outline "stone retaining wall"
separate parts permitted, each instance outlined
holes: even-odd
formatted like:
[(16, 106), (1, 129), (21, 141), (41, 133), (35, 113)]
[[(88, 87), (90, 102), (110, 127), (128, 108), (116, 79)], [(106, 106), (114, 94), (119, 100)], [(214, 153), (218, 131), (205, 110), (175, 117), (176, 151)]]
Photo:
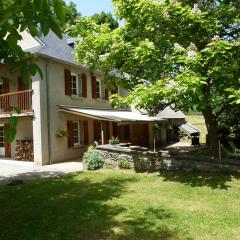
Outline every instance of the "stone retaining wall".
[(225, 170), (234, 171), (240, 171), (240, 160), (230, 160), (224, 159), (221, 163), (211, 160), (211, 158), (204, 156), (194, 156), (178, 154), (170, 154), (164, 151), (155, 153), (153, 152), (145, 152), (127, 149), (123, 149), (109, 145), (97, 146), (97, 151), (101, 157), (104, 162), (108, 164), (113, 166), (117, 166), (120, 160), (127, 160), (136, 172), (152, 172), (168, 170), (171, 171), (181, 170), (188, 171), (215, 171), (213, 172)]

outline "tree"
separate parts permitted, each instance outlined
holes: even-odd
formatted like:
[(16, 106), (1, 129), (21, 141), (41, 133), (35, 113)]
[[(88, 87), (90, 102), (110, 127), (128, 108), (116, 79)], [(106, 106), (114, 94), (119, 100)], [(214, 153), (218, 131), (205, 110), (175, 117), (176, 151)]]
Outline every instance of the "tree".
[[(113, 30), (105, 25), (101, 26), (97, 25), (92, 21), (82, 18), (78, 20), (72, 30), (75, 35), (82, 35), (76, 47), (76, 58), (81, 62), (88, 64), (93, 68), (100, 69), (106, 74), (106, 78), (109, 82), (116, 81), (131, 90), (129, 95), (126, 99), (113, 98), (112, 102), (116, 104), (132, 104), (139, 108), (147, 109), (153, 115), (167, 105), (174, 104), (176, 108), (180, 108), (186, 111), (193, 109), (203, 112), (208, 131), (212, 155), (217, 159), (218, 153), (218, 144), (217, 127), (220, 119), (229, 105), (238, 103), (235, 97), (240, 87), (240, 77), (239, 40), (240, 30), (239, 1), (223, 0), (134, 0), (130, 1), (124, 0), (113, 0), (118, 17), (124, 20), (125, 25)], [(233, 102), (231, 97), (235, 98)]]
[(64, 2), (64, 0), (63, 1), (63, 2), (65, 10), (65, 23), (63, 28), (65, 28), (62, 30), (65, 30), (74, 23), (75, 19), (80, 16), (81, 16), (81, 13), (77, 11), (77, 9), (76, 4), (71, 1), (70, 2), (68, 5)]
[(110, 13), (109, 13), (102, 12), (98, 14), (93, 14), (95, 15), (91, 16), (91, 19), (95, 21), (98, 25), (105, 24), (105, 23), (109, 24), (110, 29), (113, 30), (119, 27), (119, 25), (118, 21), (114, 18), (112, 14)]
[[(50, 29), (55, 32), (57, 36), (61, 38), (62, 35), (60, 26), (64, 23), (64, 9), (61, 0), (5, 0), (0, 2), (0, 62), (8, 67), (9, 71), (12, 72), (19, 71), (24, 82), (30, 81), (31, 76), (38, 73), (42, 76), (41, 70), (39, 68), (34, 62), (34, 56), (29, 53), (22, 50), (18, 43), (22, 38), (20, 33), (26, 30), (34, 37), (38, 36), (42, 34), (47, 35)], [(7, 140), (11, 141), (14, 139), (16, 131), (16, 124), (17, 122), (16, 117), (11, 117), (9, 125), (11, 126), (7, 132)], [(11, 79), (7, 79), (0, 75), (0, 78), (4, 81), (11, 81)]]

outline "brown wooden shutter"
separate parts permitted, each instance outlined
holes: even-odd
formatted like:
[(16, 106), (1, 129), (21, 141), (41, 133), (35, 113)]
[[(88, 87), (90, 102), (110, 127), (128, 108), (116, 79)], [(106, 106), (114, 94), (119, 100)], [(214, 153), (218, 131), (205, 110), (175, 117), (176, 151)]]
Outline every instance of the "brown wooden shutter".
[[(26, 101), (25, 100), (25, 95), (23, 94), (18, 94), (18, 106), (19, 110), (25, 109), (24, 106), (23, 106)], [(22, 79), (20, 78), (22, 77), (18, 77), (18, 91), (24, 91), (26, 86), (25, 85)]]
[(88, 121), (83, 121), (84, 133), (84, 145), (88, 145), (89, 143), (88, 127)]
[(92, 76), (92, 98), (95, 99), (97, 98), (96, 89), (96, 77), (94, 76)]
[(5, 81), (4, 80), (3, 87), (3, 94), (9, 93), (9, 83)]
[[(11, 156), (11, 143), (7, 142), (5, 138), (4, 142), (5, 152), (5, 156), (6, 158), (10, 158)], [(4, 126), (4, 130), (5, 134), (7, 130), (8, 132), (9, 126), (9, 124), (5, 124)]]
[[(7, 96), (3, 98), (4, 100), (5, 101), (1, 102), (1, 108), (5, 109), (3, 110), (7, 112), (9, 109), (9, 96)], [(9, 93), (9, 83), (5, 81), (3, 83), (3, 94), (5, 94)]]
[(22, 91), (26, 90), (26, 87), (22, 79), (19, 77), (18, 80), (18, 91)]
[(105, 100), (109, 100), (109, 91), (106, 87), (105, 92)]
[(71, 71), (67, 69), (64, 70), (65, 82), (65, 94), (69, 96), (73, 95), (72, 94), (72, 82)]
[(73, 147), (74, 145), (74, 136), (73, 121), (67, 121), (67, 125), (68, 137), (68, 147)]
[(87, 98), (87, 78), (86, 74), (82, 74), (82, 79), (81, 77), (82, 81), (82, 97)]

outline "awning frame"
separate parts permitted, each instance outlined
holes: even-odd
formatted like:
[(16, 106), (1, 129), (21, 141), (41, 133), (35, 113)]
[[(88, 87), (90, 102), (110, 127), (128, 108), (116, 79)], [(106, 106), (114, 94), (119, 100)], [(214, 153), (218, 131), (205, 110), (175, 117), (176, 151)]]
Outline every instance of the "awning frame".
[[(63, 106), (59, 105), (59, 111), (80, 116), (97, 120), (102, 121), (117, 122), (120, 126), (122, 123), (122, 125), (138, 123), (155, 123), (164, 122), (168, 121), (165, 119), (161, 119), (157, 120), (153, 119), (148, 121), (144, 120), (120, 120), (109, 118), (105, 116), (104, 117), (100, 116), (97, 116), (86, 113), (78, 112), (80, 111), (76, 111), (73, 109), (77, 107), (71, 107)], [(97, 110), (106, 110), (104, 109), (94, 109)], [(71, 110), (67, 109), (70, 108), (71, 108)], [(90, 107), (89, 109), (91, 109)], [(86, 109), (87, 111), (87, 108)], [(109, 110), (110, 112), (110, 109)]]

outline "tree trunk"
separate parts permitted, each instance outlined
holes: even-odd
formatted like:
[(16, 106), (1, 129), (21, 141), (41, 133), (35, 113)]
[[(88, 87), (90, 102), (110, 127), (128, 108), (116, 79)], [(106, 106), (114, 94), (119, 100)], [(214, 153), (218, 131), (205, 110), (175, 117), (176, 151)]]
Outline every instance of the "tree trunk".
[(218, 140), (217, 123), (216, 117), (213, 113), (213, 111), (211, 107), (208, 107), (202, 111), (204, 117), (208, 132), (209, 143), (210, 145), (211, 154), (215, 159), (219, 158), (219, 145)]

